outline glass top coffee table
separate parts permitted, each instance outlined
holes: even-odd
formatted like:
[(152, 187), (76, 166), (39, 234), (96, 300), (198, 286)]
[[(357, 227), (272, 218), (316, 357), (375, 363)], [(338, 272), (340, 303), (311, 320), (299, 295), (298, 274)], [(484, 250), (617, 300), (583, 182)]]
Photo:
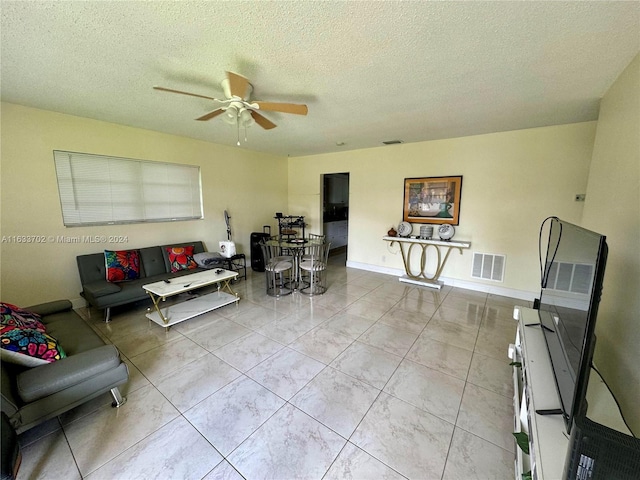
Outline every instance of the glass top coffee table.
[[(149, 309), (146, 317), (167, 329), (171, 326), (189, 319), (235, 302), (239, 301), (239, 295), (231, 289), (230, 282), (238, 276), (237, 272), (221, 269), (214, 269), (172, 278), (168, 280), (147, 284), (142, 287), (151, 297), (154, 307)], [(159, 302), (166, 300), (166, 298), (207, 286), (217, 284), (217, 291), (193, 298), (181, 303), (177, 303), (167, 307), (160, 307)]]

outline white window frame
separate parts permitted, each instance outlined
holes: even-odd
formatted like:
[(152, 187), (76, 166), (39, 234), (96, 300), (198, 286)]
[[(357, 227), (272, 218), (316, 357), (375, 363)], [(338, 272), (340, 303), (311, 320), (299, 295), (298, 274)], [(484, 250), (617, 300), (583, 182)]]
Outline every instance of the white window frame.
[(195, 220), (203, 218), (203, 210), (200, 166), (140, 160), (109, 156), (54, 150), (54, 160), (64, 225), (68, 227), (81, 226)]

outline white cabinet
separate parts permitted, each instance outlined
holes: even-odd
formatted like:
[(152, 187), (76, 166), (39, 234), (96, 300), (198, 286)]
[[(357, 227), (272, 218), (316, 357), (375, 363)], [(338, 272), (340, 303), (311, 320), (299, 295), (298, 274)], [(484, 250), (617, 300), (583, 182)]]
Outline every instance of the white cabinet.
[(519, 362), (521, 366), (513, 366), (514, 390), (514, 432), (526, 432), (529, 437), (529, 455), (524, 454), (516, 444), (516, 479), (521, 480), (522, 474), (531, 471), (532, 477), (541, 480), (545, 478), (554, 480), (562, 478), (565, 459), (569, 441), (565, 434), (564, 420), (561, 415), (538, 415), (535, 410), (552, 410), (559, 409), (560, 405), (552, 369), (543, 333), (539, 326), (538, 314), (536, 310), (517, 307), (514, 315), (519, 322), (515, 343), (510, 349), (510, 357), (515, 362)]
[(342, 247), (348, 245), (348, 221), (344, 220), (345, 221), (340, 221), (324, 223), (324, 233), (326, 237), (327, 242), (331, 242), (331, 249)]
[[(529, 308), (515, 307), (514, 318), (519, 321), (515, 343), (510, 346), (509, 357), (520, 364), (513, 367), (514, 396), (514, 432), (527, 432), (529, 439), (529, 455), (524, 454), (516, 444), (515, 480), (521, 480), (523, 473), (531, 472), (531, 478), (539, 480), (554, 480), (563, 478), (569, 440), (566, 434), (564, 421), (561, 415), (545, 415), (536, 412), (561, 409), (560, 402), (555, 383), (552, 367), (543, 333), (539, 325), (538, 311)], [(587, 417), (591, 420), (627, 435), (631, 435), (623, 420), (613, 396), (595, 370), (591, 369), (587, 393)]]

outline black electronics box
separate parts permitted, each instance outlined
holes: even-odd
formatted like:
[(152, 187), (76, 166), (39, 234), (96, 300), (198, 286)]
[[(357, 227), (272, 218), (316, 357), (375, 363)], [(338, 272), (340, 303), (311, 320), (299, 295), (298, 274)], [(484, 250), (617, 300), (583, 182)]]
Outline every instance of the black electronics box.
[(592, 421), (583, 416), (576, 416), (574, 420), (563, 478), (573, 480), (638, 480), (640, 476), (640, 439), (612, 429)]

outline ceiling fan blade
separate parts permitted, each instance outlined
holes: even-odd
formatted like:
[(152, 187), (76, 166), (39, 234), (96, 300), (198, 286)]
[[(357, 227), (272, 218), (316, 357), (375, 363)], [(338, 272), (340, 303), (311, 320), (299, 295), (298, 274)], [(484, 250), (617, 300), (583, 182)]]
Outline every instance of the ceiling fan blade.
[(163, 87), (156, 86), (152, 87), (157, 90), (175, 93), (192, 96), (196, 97), (210, 100), (219, 101), (219, 100), (215, 98), (197, 94), (167, 88)]
[(245, 98), (247, 92), (247, 88), (249, 84), (249, 80), (240, 75), (227, 71), (227, 75), (229, 80), (229, 84), (230, 92), (232, 96), (236, 96), (240, 98)]
[(276, 127), (276, 125), (269, 120), (267, 118), (252, 110), (251, 111), (251, 115), (257, 124), (261, 126), (263, 128), (268, 130)]
[(308, 106), (301, 104), (280, 103), (268, 102), (264, 102), (258, 101), (253, 103), (257, 105), (260, 110), (271, 111), (275, 111), (279, 112), (296, 114), (301, 115), (307, 115), (308, 111)]
[(204, 121), (209, 120), (223, 113), (225, 109), (219, 108), (204, 115), (198, 118), (195, 119), (199, 121)]

